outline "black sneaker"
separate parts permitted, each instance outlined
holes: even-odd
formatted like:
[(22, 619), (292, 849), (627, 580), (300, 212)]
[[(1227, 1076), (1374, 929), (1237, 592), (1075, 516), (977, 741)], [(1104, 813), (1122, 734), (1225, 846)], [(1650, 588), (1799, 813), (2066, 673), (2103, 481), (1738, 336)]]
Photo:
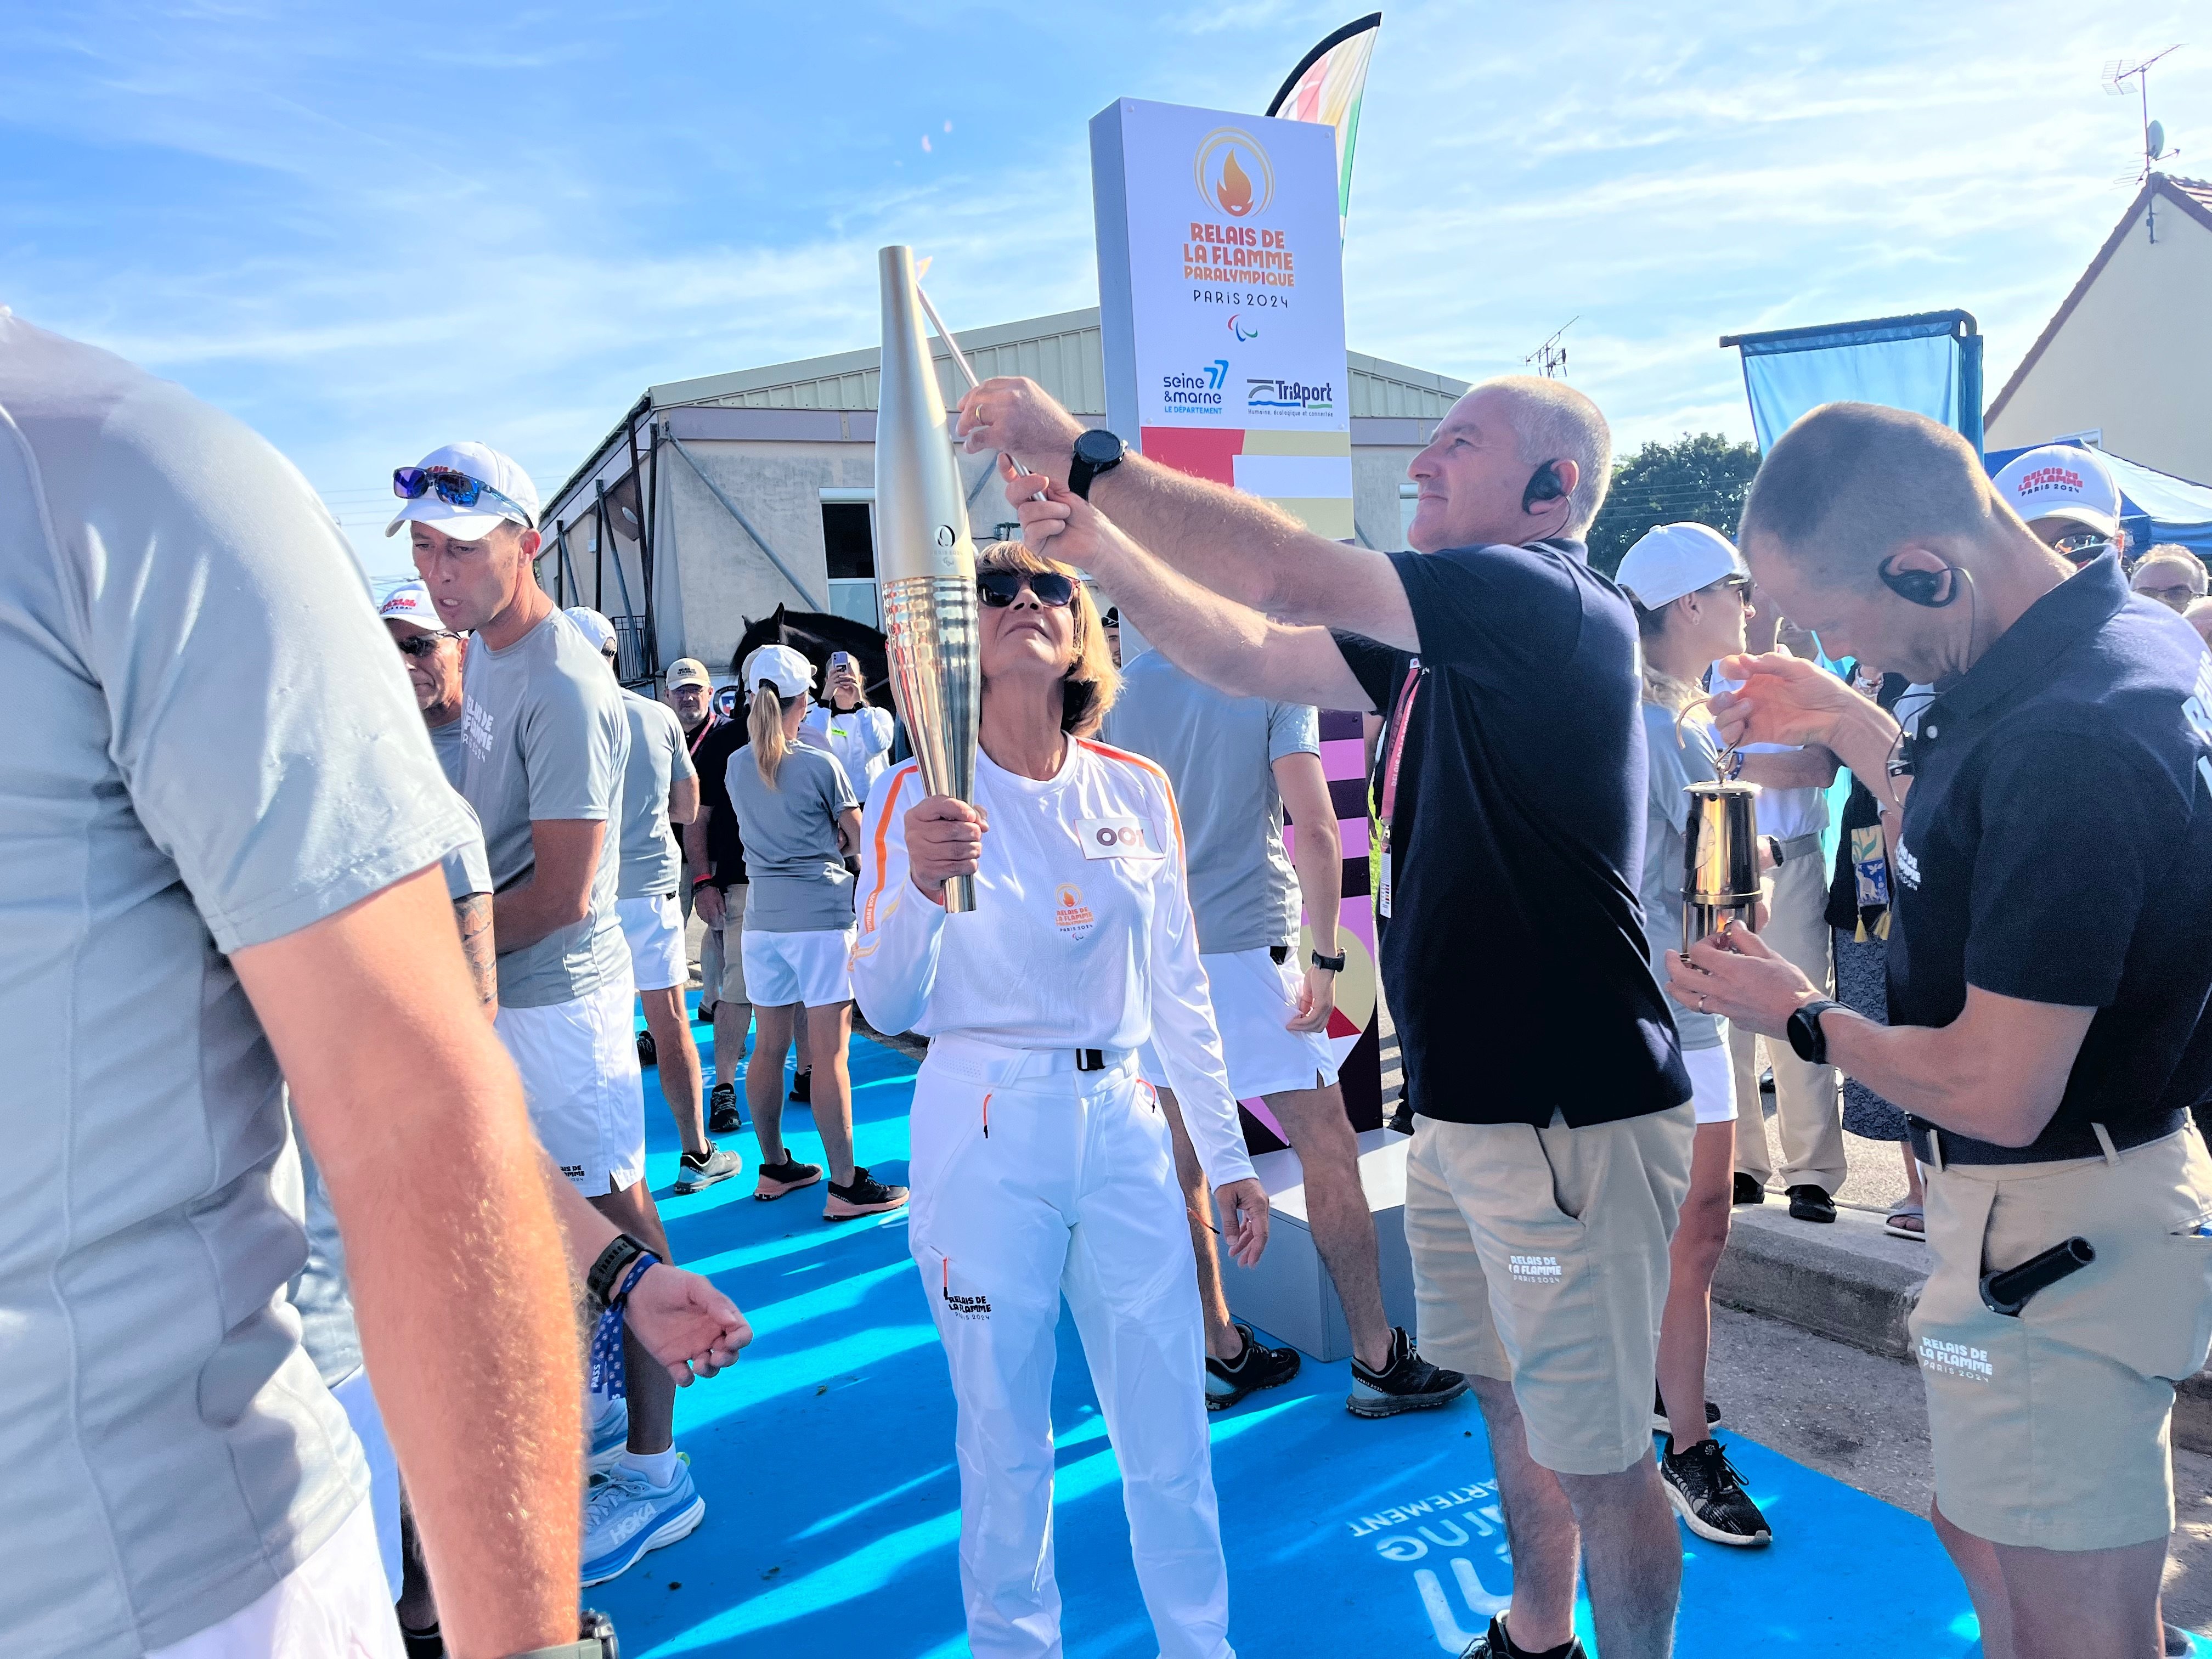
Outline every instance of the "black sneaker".
[(788, 1097), (790, 1101), (800, 1103), (811, 1103), (811, 1069), (796, 1072)]
[[(1655, 1393), (1651, 1427), (1656, 1433), (1671, 1433), (1671, 1420), (1665, 1407), (1662, 1394), (1655, 1384)], [(1703, 1403), (1708, 1429), (1720, 1423), (1722, 1417), (1721, 1409), (1717, 1403), (1708, 1400)]]
[(1789, 1187), (1787, 1190), (1790, 1214), (1792, 1218), (1807, 1222), (1827, 1224), (1837, 1220), (1836, 1206), (1830, 1194), (1819, 1185), (1808, 1183)]
[(1439, 1407), (1458, 1398), (1469, 1386), (1464, 1375), (1440, 1368), (1420, 1358), (1402, 1328), (1393, 1328), (1389, 1364), (1381, 1372), (1371, 1371), (1354, 1356), (1352, 1362), (1353, 1388), (1346, 1398), (1346, 1408), (1354, 1415), (1373, 1419)]
[(1717, 1440), (1708, 1438), (1675, 1454), (1670, 1436), (1658, 1462), (1663, 1486), (1669, 1501), (1689, 1528), (1698, 1536), (1717, 1544), (1743, 1547), (1762, 1547), (1771, 1542), (1771, 1532), (1767, 1522), (1743, 1489), (1741, 1480)]
[(1762, 1204), (1767, 1195), (1763, 1183), (1758, 1177), (1739, 1171), (1733, 1177), (1733, 1205), (1739, 1206)]
[(832, 1182), (828, 1187), (823, 1218), (826, 1221), (839, 1221), (894, 1210), (907, 1204), (909, 1192), (902, 1186), (888, 1185), (875, 1181), (865, 1167), (855, 1166), (852, 1182), (844, 1187)]
[(657, 1045), (650, 1030), (637, 1032), (635, 1042), (640, 1069), (652, 1069), (657, 1065)]
[(1225, 1362), (1208, 1357), (1206, 1362), (1206, 1402), (1208, 1412), (1226, 1410), (1255, 1391), (1277, 1387), (1297, 1376), (1301, 1367), (1301, 1357), (1293, 1347), (1273, 1348), (1257, 1343), (1253, 1328), (1239, 1321), (1234, 1326), (1242, 1337), (1244, 1346), (1235, 1362)]
[(742, 1115), (738, 1105), (734, 1084), (730, 1082), (717, 1082), (710, 1091), (708, 1132), (713, 1136), (731, 1136), (740, 1133), (743, 1127)]
[(777, 1164), (761, 1163), (757, 1170), (756, 1200), (765, 1201), (778, 1199), (790, 1192), (811, 1185), (822, 1179), (821, 1167), (799, 1162), (787, 1151), (782, 1160)]
[[(1487, 1632), (1475, 1638), (1462, 1652), (1460, 1659), (1521, 1659), (1526, 1651), (1515, 1646), (1508, 1638), (1503, 1616), (1493, 1616)], [(1564, 1651), (1565, 1659), (1588, 1659), (1587, 1652), (1577, 1637), (1571, 1638)]]

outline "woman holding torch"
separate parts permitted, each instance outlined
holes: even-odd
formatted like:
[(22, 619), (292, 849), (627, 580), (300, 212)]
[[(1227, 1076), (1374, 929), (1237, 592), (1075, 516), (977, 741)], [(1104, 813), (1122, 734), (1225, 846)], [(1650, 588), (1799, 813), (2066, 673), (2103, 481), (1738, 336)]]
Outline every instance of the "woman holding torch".
[[(1162, 1055), (1216, 1197), (1224, 1246), (1245, 1266), (1257, 1261), (1267, 1236), (1268, 1203), (1247, 1158), (1196, 951), (1176, 805), (1164, 774), (1149, 762), (1091, 741), (1119, 684), (1094, 605), (1073, 574), (1015, 544), (999, 543), (977, 557), (981, 695), (974, 805), (927, 793), (912, 762), (893, 769), (872, 790), (864, 825), (854, 988), (872, 1024), (931, 1037), (913, 1103), (911, 1244), (945, 1347), (958, 1403), (957, 1454), (963, 1491), (961, 1565), (970, 1646), (980, 1659), (1055, 1654), (1060, 1647), (1050, 1528), (1054, 1455), (1049, 1400), (1060, 1297), (1073, 1308), (1122, 1477), (1134, 1562), (1163, 1656), (1227, 1659), (1227, 1591), (1207, 1443), (1202, 1331), (1188, 1231), (1165, 1120), (1137, 1075), (1137, 1054), (1149, 1037)], [(946, 880), (973, 876), (975, 909), (953, 916), (942, 905)]]

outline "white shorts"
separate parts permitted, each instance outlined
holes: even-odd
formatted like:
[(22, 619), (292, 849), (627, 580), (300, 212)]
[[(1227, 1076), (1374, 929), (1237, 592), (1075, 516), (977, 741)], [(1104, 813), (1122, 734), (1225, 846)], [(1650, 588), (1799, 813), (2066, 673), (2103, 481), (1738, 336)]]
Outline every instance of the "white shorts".
[[(1332, 1048), (1324, 1032), (1293, 1033), (1285, 1026), (1297, 1014), (1304, 976), (1287, 959), (1279, 965), (1267, 946), (1249, 950), (1200, 955), (1200, 963), (1206, 976), (1232, 1094), (1240, 1100), (1336, 1084), (1340, 1076)], [(1155, 1087), (1171, 1087), (1156, 1048), (1148, 1042), (1140, 1056), (1140, 1076)]]
[(149, 1650), (146, 1659), (403, 1659), (404, 1648), (382, 1570), (369, 1504), (357, 1504), (327, 1540), (270, 1589), (239, 1612), (176, 1643)]
[(1715, 1047), (1682, 1050), (1683, 1061), (1692, 1084), (1695, 1121), (1699, 1124), (1735, 1121), (1738, 1115), (1731, 1051), (1726, 1041)]
[(548, 1155), (587, 1198), (627, 1188), (643, 1176), (645, 1149), (643, 1101), (632, 1009), (633, 988), (620, 980), (571, 1002), (534, 1007), (501, 1006), (495, 1026), (520, 1076), (533, 1129)]
[(396, 1602), (401, 1596), (404, 1578), (400, 1513), (400, 1481), (394, 1453), (365, 1369), (358, 1369), (331, 1388), (331, 1394), (344, 1410), (359, 1441), (370, 1474), (370, 1510), (390, 1598)]
[(682, 913), (674, 896), (644, 896), (617, 900), (617, 915), (630, 954), (635, 989), (641, 992), (688, 986), (690, 975)]
[(850, 956), (856, 935), (854, 927), (841, 931), (818, 930), (785, 932), (745, 931), (741, 942), (744, 977), (755, 1007), (776, 1007), (801, 1004), (812, 1008), (851, 1001)]

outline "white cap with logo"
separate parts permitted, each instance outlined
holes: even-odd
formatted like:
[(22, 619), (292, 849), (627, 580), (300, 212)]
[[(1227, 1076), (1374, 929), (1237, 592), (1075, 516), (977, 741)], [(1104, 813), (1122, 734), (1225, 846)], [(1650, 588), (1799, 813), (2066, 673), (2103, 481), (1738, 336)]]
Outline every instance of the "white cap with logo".
[[(479, 539), (504, 522), (534, 528), (539, 511), (538, 495), (527, 473), (512, 459), (486, 445), (472, 441), (444, 446), (432, 451), (416, 467), (397, 469), (394, 489), (406, 501), (384, 532), (388, 538), (410, 520), (433, 525), (446, 535), (464, 542)], [(439, 493), (442, 484), (452, 493), (468, 494), (468, 480), (480, 487), (472, 501), (457, 502)]]
[(393, 587), (379, 605), (379, 617), (385, 621), (414, 627), (427, 632), (446, 632), (426, 586), (419, 580), (406, 580)]
[(576, 623), (595, 648), (604, 651), (617, 643), (617, 634), (610, 620), (594, 609), (578, 606), (567, 609), (564, 615)]
[(1991, 483), (1995, 492), (2026, 521), (2053, 517), (2075, 521), (2109, 538), (2117, 533), (2121, 508), (2120, 492), (2104, 461), (2092, 451), (2070, 445), (2049, 445), (2023, 452), (2001, 469)]
[(1674, 599), (1731, 576), (1748, 577), (1748, 570), (1736, 548), (1724, 537), (1703, 523), (1682, 522), (1654, 527), (1637, 541), (1624, 556), (1615, 577), (1616, 585), (1627, 591), (1643, 610), (1654, 611)]
[(811, 690), (814, 677), (809, 660), (798, 650), (782, 644), (762, 646), (744, 659), (741, 675), (743, 694), (748, 700), (763, 681), (773, 685), (781, 697), (789, 701)]
[(684, 686), (712, 687), (712, 678), (704, 665), (697, 659), (687, 657), (677, 659), (667, 670), (665, 684), (671, 690)]

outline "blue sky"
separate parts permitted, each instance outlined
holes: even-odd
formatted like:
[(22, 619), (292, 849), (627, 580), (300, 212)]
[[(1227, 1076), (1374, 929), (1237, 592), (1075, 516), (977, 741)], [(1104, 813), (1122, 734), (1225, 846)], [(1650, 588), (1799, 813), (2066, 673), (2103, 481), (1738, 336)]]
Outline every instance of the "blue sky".
[[(873, 249), (902, 240), (935, 256), (931, 290), (956, 330), (1095, 302), (1085, 121), (1122, 94), (1257, 111), (1305, 47), (1359, 7), (1237, 0), (1181, 6), (907, 3), (343, 7), (216, 0), (172, 7), (0, 0), (0, 299), (28, 319), (118, 349), (240, 416), (289, 453), (337, 511), (374, 570), (404, 566), (399, 544), (381, 541), (391, 467), (456, 436), (507, 448), (550, 489), (649, 384), (871, 343), (876, 325)], [(1570, 376), (1607, 409), (1621, 447), (1688, 429), (1750, 434), (1727, 331), (1965, 306), (1989, 336), (1990, 388), (2000, 385), (2125, 206), (2138, 143), (2136, 105), (2100, 89), (2101, 64), (2188, 39), (2183, 3), (1774, 3), (1689, 5), (1388, 4), (1364, 108), (1346, 256), (1347, 335), (1352, 348), (1471, 379), (1509, 368), (1571, 316)], [(2212, 40), (2166, 60), (2152, 86), (2185, 173), (2212, 173)]]

